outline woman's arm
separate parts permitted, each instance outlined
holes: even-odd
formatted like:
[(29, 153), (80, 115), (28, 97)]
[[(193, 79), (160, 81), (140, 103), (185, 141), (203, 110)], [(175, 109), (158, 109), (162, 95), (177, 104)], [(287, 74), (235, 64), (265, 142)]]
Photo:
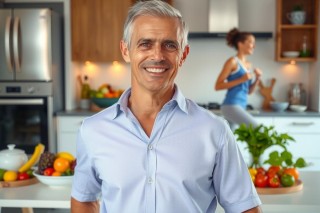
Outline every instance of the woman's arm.
[(71, 197), (71, 213), (99, 213), (99, 203), (98, 201), (88, 202), (80, 202), (75, 199)]
[(256, 78), (253, 84), (250, 85), (249, 92), (248, 92), (249, 94), (253, 93), (253, 92), (260, 81), (260, 79), (262, 75), (262, 71), (260, 69), (256, 68), (255, 67), (254, 72), (256, 76)]
[(232, 81), (227, 82), (227, 77), (229, 76), (231, 72), (237, 69), (237, 63), (235, 59), (233, 58), (231, 58), (227, 60), (222, 70), (217, 79), (215, 86), (215, 90), (219, 90), (228, 89), (244, 82), (252, 78), (250, 73), (248, 73), (240, 78)]

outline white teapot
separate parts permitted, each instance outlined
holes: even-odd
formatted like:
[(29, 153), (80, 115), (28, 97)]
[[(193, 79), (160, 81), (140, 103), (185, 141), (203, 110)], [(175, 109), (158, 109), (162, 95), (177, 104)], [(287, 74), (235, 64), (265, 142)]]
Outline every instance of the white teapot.
[(15, 149), (15, 145), (13, 144), (9, 144), (7, 149), (0, 151), (0, 168), (2, 169), (9, 170), (18, 171), (19, 168), (28, 161), (28, 157), (24, 151), (20, 149)]

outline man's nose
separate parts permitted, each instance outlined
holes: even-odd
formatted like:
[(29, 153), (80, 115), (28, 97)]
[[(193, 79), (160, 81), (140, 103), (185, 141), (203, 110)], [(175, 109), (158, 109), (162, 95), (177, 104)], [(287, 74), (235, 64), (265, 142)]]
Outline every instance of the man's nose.
[(159, 61), (163, 60), (164, 59), (164, 55), (162, 45), (158, 45), (158, 44), (154, 46), (153, 51), (153, 59)]

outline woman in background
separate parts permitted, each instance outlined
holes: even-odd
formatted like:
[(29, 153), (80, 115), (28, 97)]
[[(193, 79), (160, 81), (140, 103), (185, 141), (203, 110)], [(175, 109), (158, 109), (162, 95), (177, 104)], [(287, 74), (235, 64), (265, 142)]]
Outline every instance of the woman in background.
[[(236, 28), (229, 31), (226, 38), (228, 46), (235, 48), (237, 52), (236, 56), (230, 57), (225, 63), (222, 70), (217, 79), (215, 86), (215, 90), (220, 90), (227, 89), (227, 93), (225, 98), (221, 107), (222, 115), (228, 120), (232, 130), (236, 129), (239, 124), (253, 125), (253, 127), (260, 125), (255, 120), (253, 116), (246, 111), (248, 94), (252, 93), (259, 82), (262, 74), (261, 70), (257, 68), (253, 68), (251, 63), (247, 59), (247, 55), (252, 55), (255, 47), (255, 38), (252, 33), (245, 32), (241, 32)], [(255, 80), (253, 80), (255, 74)]]

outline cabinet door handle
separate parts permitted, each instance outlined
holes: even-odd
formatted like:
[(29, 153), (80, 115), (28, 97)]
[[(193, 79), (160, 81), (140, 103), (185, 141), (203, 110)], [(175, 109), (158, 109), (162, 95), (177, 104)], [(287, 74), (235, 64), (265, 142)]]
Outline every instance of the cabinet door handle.
[(307, 126), (314, 125), (314, 122), (292, 122), (292, 125), (297, 126)]

